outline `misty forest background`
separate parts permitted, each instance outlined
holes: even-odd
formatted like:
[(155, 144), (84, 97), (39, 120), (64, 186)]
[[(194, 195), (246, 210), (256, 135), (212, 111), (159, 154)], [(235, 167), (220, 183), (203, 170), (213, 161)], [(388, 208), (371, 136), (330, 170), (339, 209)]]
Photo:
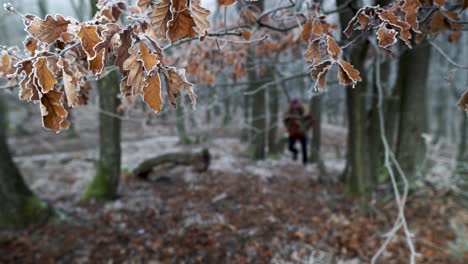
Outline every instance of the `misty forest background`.
[[(367, 45), (360, 41), (345, 54), (359, 70), (364, 81), (354, 87), (342, 87), (330, 76), (325, 90), (315, 91), (305, 60), (293, 54), (304, 52), (307, 46), (290, 48), (280, 54), (257, 54), (250, 52), (246, 57), (246, 77), (233, 80), (228, 66), (215, 76), (212, 84), (199, 84), (188, 74), (198, 98), (196, 109), (192, 110), (188, 97), (181, 97), (176, 111), (167, 104), (157, 116), (139, 99), (132, 104), (123, 99), (119, 116), (110, 113), (117, 102), (103, 103), (98, 95), (105, 86), (119, 88), (120, 79), (111, 74), (100, 81), (99, 88), (91, 91), (89, 104), (70, 111), (72, 127), (58, 134), (42, 129), (39, 106), (19, 101), (17, 90), (0, 89), (2, 124), (14, 160), (31, 191), (54, 208), (60, 220), (44, 222), (22, 231), (0, 233), (0, 261), (28, 260), (65, 262), (79, 260), (99, 263), (111, 259), (117, 262), (160, 260), (164, 262), (237, 263), (320, 263), (310, 261), (322, 259), (328, 263), (367, 263), (385, 241), (383, 235), (391, 229), (398, 214), (389, 173), (385, 165), (377, 104), (378, 94), (373, 60), (366, 60)], [(410, 183), (405, 216), (414, 235), (419, 263), (466, 263), (468, 259), (468, 116), (456, 103), (461, 94), (468, 89), (468, 70), (453, 65), (447, 57), (461, 65), (468, 65), (468, 34), (464, 33), (458, 42), (449, 42), (445, 35), (434, 40), (434, 46), (425, 41), (411, 50), (401, 49), (399, 56), (381, 64), (384, 99), (383, 109), (387, 139)], [(315, 126), (308, 132), (309, 163), (305, 166), (292, 160), (287, 148), (287, 134), (281, 118), (292, 98), (300, 99), (315, 118)], [(12, 5), (21, 13), (31, 13), (43, 18), (47, 14), (60, 14), (84, 21), (90, 19), (93, 12), (91, 1), (11, 0)], [(19, 47), (26, 36), (21, 18), (2, 11), (0, 18), (0, 45)], [(82, 198), (95, 195), (89, 186), (98, 168), (108, 169), (121, 180), (102, 197), (107, 203)], [(133, 171), (141, 162), (169, 153), (179, 153), (185, 160), (176, 165), (164, 164), (143, 177), (135, 177)], [(398, 232), (383, 255), (384, 263), (407, 263), (409, 251), (403, 232)], [(226, 17), (214, 0), (206, 0), (201, 3), (212, 12), (211, 19), (214, 29), (222, 22), (234, 23), (240, 17), (235, 6), (230, 7)], [(206, 148), (212, 156), (208, 170), (199, 170), (186, 161), (194, 153), (201, 153)], [(108, 149), (110, 159), (102, 160), (103, 142), (99, 136), (121, 143), (121, 147)], [(342, 21), (348, 21), (352, 13), (344, 11), (328, 15), (328, 19), (342, 29)], [(222, 56), (226, 50), (235, 50), (237, 44), (229, 43), (209, 56)], [(265, 1), (265, 10), (284, 5), (284, 1)], [(322, 10), (336, 10), (336, 1), (323, 1)], [(99, 129), (100, 122), (107, 122), (106, 129)], [(196, 44), (188, 42), (181, 47), (189, 48)], [(397, 185), (404, 190), (400, 177)], [(262, 76), (258, 76), (258, 68), (262, 69)]]

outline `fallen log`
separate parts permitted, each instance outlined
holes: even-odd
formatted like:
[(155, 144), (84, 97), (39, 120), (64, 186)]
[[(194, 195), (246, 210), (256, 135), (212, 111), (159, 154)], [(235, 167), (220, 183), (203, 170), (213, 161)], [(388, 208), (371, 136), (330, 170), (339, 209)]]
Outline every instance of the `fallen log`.
[(132, 175), (142, 178), (147, 178), (152, 169), (157, 166), (169, 164), (178, 165), (192, 166), (196, 171), (201, 172), (208, 170), (210, 163), (211, 157), (208, 149), (204, 149), (199, 152), (181, 152), (169, 153), (165, 154), (146, 160), (141, 163), (133, 170)]

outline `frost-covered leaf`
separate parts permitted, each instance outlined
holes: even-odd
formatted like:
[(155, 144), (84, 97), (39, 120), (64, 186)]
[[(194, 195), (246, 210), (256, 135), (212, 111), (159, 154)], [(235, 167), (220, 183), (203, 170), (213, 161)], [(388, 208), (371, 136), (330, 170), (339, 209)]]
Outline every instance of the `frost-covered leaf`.
[(12, 74), (15, 72), (15, 68), (13, 66), (13, 61), (11, 57), (8, 53), (3, 53), (5, 54), (1, 54), (0, 59), (0, 77), (3, 78), (7, 78), (7, 75)]
[(339, 60), (340, 69), (338, 75), (339, 79), (339, 83), (342, 85), (352, 85), (354, 86), (357, 82), (362, 81), (359, 71), (356, 69), (349, 63), (343, 60)]
[(33, 98), (34, 94), (38, 94), (37, 89), (34, 85), (33, 78), (34, 80), (33, 63), (31, 60), (25, 60), (21, 61), (17, 64), (16, 75), (23, 75), (22, 79), (21, 79), (19, 84), (20, 88), (19, 96), (20, 100), (27, 101), (31, 101)]
[(377, 37), (379, 46), (385, 48), (394, 44), (397, 42), (396, 36), (397, 34), (396, 30), (389, 28), (387, 28), (387, 24), (386, 23), (382, 23), (379, 28), (377, 32)]
[(465, 91), (463, 95), (460, 98), (457, 104), (459, 106), (466, 111), (468, 111), (468, 90), (466, 91)]
[(314, 65), (311, 69), (311, 74), (312, 78), (316, 81), (314, 87), (316, 90), (317, 88), (322, 89), (325, 87), (326, 80), (326, 76), (329, 70), (333, 64), (331, 60), (326, 60), (316, 65)]
[(419, 0), (405, 0), (401, 7), (401, 9), (405, 14), (405, 21), (409, 24), (410, 24), (412, 28), (415, 32), (419, 32), (418, 13), (421, 4)]
[(330, 56), (335, 60), (338, 60), (341, 55), (342, 50), (336, 42), (334, 38), (330, 36), (327, 36), (327, 51)]
[(48, 66), (47, 59), (44, 57), (39, 57), (33, 65), (34, 70), (33, 70), (35, 78), (37, 79), (38, 89), (39, 87), (41, 91), (44, 95), (45, 94), (49, 92), (52, 91), (57, 83), (57, 79), (56, 78)]
[(68, 116), (68, 112), (65, 109), (62, 102), (62, 93), (55, 91), (51, 91), (42, 96), (40, 102), (41, 113), (43, 120), (43, 126), (48, 129), (55, 130), (53, 131), (59, 132), (60, 130), (68, 128), (69, 124), (66, 118)]
[(138, 59), (143, 65), (144, 70), (148, 73), (154, 70), (157, 65), (160, 61), (157, 55), (151, 52), (145, 44), (139, 42), (140, 52), (141, 53), (138, 57)]
[(306, 42), (310, 41), (312, 32), (313, 20), (311, 19), (304, 24), (302, 32), (302, 37), (303, 41), (307, 41)]
[(312, 64), (316, 64), (322, 61), (322, 57), (325, 53), (325, 51), (320, 48), (320, 39), (316, 39), (310, 43), (308, 48), (304, 54), (304, 56), (307, 61), (308, 62)]
[(157, 37), (164, 39), (168, 38), (167, 37), (166, 35), (167, 31), (167, 24), (170, 19), (171, 21), (172, 15), (170, 11), (171, 1), (169, 0), (162, 0), (158, 3), (153, 3), (152, 6), (152, 10), (148, 15), (151, 21), (152, 26), (155, 31)]
[(188, 37), (193, 37), (197, 35), (194, 29), (196, 25), (194, 20), (188, 8), (185, 0), (172, 0), (172, 4), (170, 9), (172, 18), (167, 22), (167, 38), (172, 42)]
[(32, 36), (42, 42), (50, 44), (54, 42), (60, 38), (63, 33), (67, 32), (68, 26), (71, 22), (58, 14), (55, 18), (49, 15), (47, 15), (44, 21), (38, 17), (34, 17), (33, 21), (26, 27), (26, 31)]
[(84, 23), (81, 26), (79, 31), (77, 35), (80, 39), (81, 46), (86, 53), (87, 55), (87, 59), (89, 60), (93, 60), (97, 55), (98, 54), (96, 50), (97, 45), (105, 41), (100, 37), (100, 36), (98, 32), (98, 27), (95, 25), (88, 25)]
[(165, 75), (165, 80), (167, 93), (169, 100), (171, 104), (174, 108), (177, 106), (176, 99), (178, 97), (181, 95), (181, 90), (186, 90), (190, 97), (192, 102), (192, 106), (195, 106), (196, 102), (196, 95), (193, 93), (192, 84), (186, 80), (185, 73), (185, 69), (177, 69), (173, 67), (170, 67)]
[(396, 30), (398, 33), (399, 38), (404, 41), (404, 42), (410, 49), (412, 46), (410, 40), (412, 37), (410, 30), (411, 28), (410, 24), (401, 20), (400, 19), (399, 17), (388, 11), (384, 10), (379, 14), (379, 18), (383, 20), (381, 21), (387, 22), (387, 26)]
[(105, 66), (105, 49), (101, 49), (93, 59), (88, 61), (88, 68), (92, 73), (93, 75), (98, 77), (99, 79), (102, 74), (104, 70)]
[(143, 93), (144, 77), (143, 66), (139, 59), (139, 54), (135, 49), (131, 49), (129, 54), (131, 54), (123, 64), (123, 69), (128, 72), (126, 76), (127, 76), (127, 84), (131, 89), (131, 95), (137, 95)]
[(27, 51), (28, 50), (30, 52), (31, 56), (35, 56), (38, 48), (38, 40), (30, 36), (27, 36), (23, 44)]
[(193, 17), (194, 22), (200, 33), (200, 37), (202, 37), (206, 36), (207, 32), (210, 27), (210, 23), (208, 19), (208, 16), (212, 13), (207, 9), (201, 7), (200, 0), (191, 0), (190, 3), (191, 13)]
[(125, 70), (123, 68), (123, 64), (126, 59), (130, 56), (129, 51), (129, 50), (132, 45), (132, 33), (131, 29), (125, 29), (119, 34), (119, 38), (120, 44), (116, 50), (115, 49), (116, 57), (117, 57), (114, 64), (118, 67), (121, 74), (124, 74)]
[(144, 88), (143, 89), (143, 98), (147, 105), (151, 108), (157, 113), (159, 113), (162, 109), (163, 105), (163, 101), (161, 91), (161, 84), (159, 75), (156, 71), (152, 76), (148, 76), (146, 79), (146, 83)]
[(143, 12), (151, 5), (152, 1), (153, 0), (138, 0), (137, 4), (142, 12)]
[(69, 107), (75, 107), (79, 105), (79, 93), (78, 89), (79, 85), (79, 72), (75, 65), (70, 65), (64, 58), (60, 58), (58, 62), (59, 67), (62, 69), (63, 82), (65, 97)]

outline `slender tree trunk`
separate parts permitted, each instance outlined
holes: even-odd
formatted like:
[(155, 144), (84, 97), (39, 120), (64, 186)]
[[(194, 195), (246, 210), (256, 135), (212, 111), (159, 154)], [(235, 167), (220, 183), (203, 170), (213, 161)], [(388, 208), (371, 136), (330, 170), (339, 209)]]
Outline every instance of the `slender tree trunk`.
[(310, 146), (310, 161), (313, 163), (317, 163), (321, 160), (320, 156), (321, 134), (321, 102), (322, 94), (314, 94), (310, 100), (310, 111), (314, 118), (314, 125), (312, 129), (312, 136)]
[[(279, 89), (278, 85), (275, 85), (269, 89), (268, 98), (269, 115), (268, 126), (268, 150), (270, 155), (277, 155), (279, 151), (278, 144), (278, 127), (280, 115), (279, 108), (279, 102), (280, 98)], [(275, 77), (274, 66), (268, 66), (267, 78), (271, 76), (271, 82)]]
[[(244, 142), (249, 142), (251, 139), (252, 132), (249, 126), (251, 122), (251, 112), (253, 104), (253, 99), (252, 95), (244, 94), (243, 99), (243, 118), (244, 124), (241, 133), (241, 140)], [(253, 66), (254, 62), (254, 52), (251, 48), (248, 51), (248, 57), (246, 58), (247, 72), (247, 80), (252, 81), (256, 81), (256, 76), (255, 67)], [(250, 83), (247, 88), (247, 91), (250, 91), (256, 87)]]
[[(223, 125), (228, 125), (231, 121), (232, 117), (231, 100), (232, 102), (231, 96), (226, 96), (224, 100), (224, 110)], [(226, 94), (232, 89), (228, 89), (230, 88), (228, 87), (226, 92), (224, 93)]]
[(186, 116), (185, 113), (184, 101), (184, 97), (180, 97), (178, 105), (176, 109), (176, 124), (177, 132), (179, 137), (180, 143), (185, 145), (191, 143), (191, 141), (187, 133), (185, 121)]
[(417, 173), (420, 169), (421, 164), (425, 156), (426, 151), (425, 144), (422, 134), (427, 132), (427, 103), (426, 94), (427, 88), (428, 66), (430, 55), (430, 46), (423, 42), (419, 47), (405, 53), (400, 57), (398, 73), (397, 89), (399, 89), (400, 98), (400, 116), (398, 130), (398, 136), (396, 154), (398, 160), (403, 170), (409, 178), (415, 179)]
[(0, 230), (20, 229), (34, 223), (38, 223), (47, 219), (51, 213), (51, 209), (32, 192), (26, 184), (20, 172), (16, 166), (11, 155), (7, 142), (7, 130), (8, 126), (7, 117), (7, 109), (0, 93), (0, 183)]
[(117, 97), (120, 91), (119, 82), (119, 76), (117, 72), (113, 72), (102, 79), (98, 81), (99, 106), (102, 112), (99, 115), (99, 134), (100, 138), (99, 153), (99, 159), (95, 176), (83, 195), (83, 200), (89, 200), (93, 199), (100, 200), (107, 200), (116, 199), (118, 188), (121, 169), (121, 120), (113, 115), (120, 115), (117, 111), (121, 100)]
[[(347, 165), (344, 173), (342, 179), (344, 179), (347, 186), (347, 190), (350, 195), (355, 197), (359, 197), (363, 206), (367, 203), (369, 194), (368, 190), (371, 173), (369, 149), (368, 118), (368, 114), (366, 109), (367, 79), (365, 75), (366, 72), (364, 66), (367, 55), (369, 45), (366, 40), (360, 40), (351, 47), (350, 54), (350, 63), (356, 67), (356, 69), (360, 71), (363, 81), (358, 83), (355, 88), (351, 87), (347, 87), (346, 91), (346, 95), (348, 119), (348, 138)], [(347, 11), (340, 14), (340, 23), (344, 29), (353, 16), (353, 12)], [(337, 5), (345, 4), (346, 0), (338, 0)]]
[[(467, 184), (468, 186), (468, 177), (465, 176), (468, 175), (468, 117), (466, 112), (462, 111), (460, 112), (462, 112), (460, 128), (460, 138), (458, 144), (457, 162), (456, 169), (455, 173), (461, 176), (461, 175), (465, 175), (464, 180), (466, 185)], [(467, 190), (466, 187), (465, 190)]]
[[(251, 125), (252, 129), (252, 139), (250, 142), (250, 146), (251, 154), (252, 158), (257, 160), (264, 159), (266, 155), (265, 151), (267, 134), (266, 133), (266, 120), (265, 97), (265, 89), (261, 89), (255, 93), (252, 97), (252, 121)], [(249, 75), (249, 81), (255, 82), (257, 75), (254, 68)], [(250, 91), (256, 90), (259, 87), (255, 84), (251, 84)]]

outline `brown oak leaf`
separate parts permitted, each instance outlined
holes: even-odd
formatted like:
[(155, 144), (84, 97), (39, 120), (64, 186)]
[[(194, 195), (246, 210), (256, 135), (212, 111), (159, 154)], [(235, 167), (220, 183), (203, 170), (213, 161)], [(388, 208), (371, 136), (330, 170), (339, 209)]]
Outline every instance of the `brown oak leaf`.
[(201, 38), (207, 35), (207, 32), (210, 27), (210, 23), (208, 19), (208, 16), (212, 13), (207, 9), (203, 8), (200, 4), (200, 0), (191, 0), (190, 4), (191, 12), (194, 22), (200, 33)]
[(185, 69), (177, 69), (173, 67), (169, 67), (166, 74), (164, 75), (165, 79), (167, 93), (170, 103), (174, 109), (177, 105), (176, 98), (181, 95), (181, 90), (183, 89), (187, 91), (190, 97), (192, 102), (192, 106), (194, 107), (196, 103), (196, 95), (193, 93), (192, 84), (186, 80), (185, 73)]
[(339, 83), (343, 85), (352, 85), (354, 86), (357, 82), (362, 81), (361, 77), (360, 76), (360, 72), (354, 68), (351, 64), (343, 60), (340, 60), (339, 63), (340, 67), (339, 74)]
[(311, 19), (304, 24), (302, 32), (302, 37), (303, 41), (307, 41), (306, 42), (310, 41), (312, 32), (313, 20)]
[(116, 59), (114, 64), (119, 68), (119, 72), (124, 75), (125, 71), (123, 68), (123, 64), (124, 62), (130, 55), (128, 51), (132, 45), (132, 33), (131, 29), (125, 29), (119, 34), (120, 44), (116, 50), (115, 51), (116, 55)]
[(93, 74), (95, 76), (99, 79), (101, 75), (102, 75), (105, 68), (105, 49), (101, 49), (93, 59), (88, 61), (88, 68)]
[(151, 21), (152, 26), (155, 31), (157, 37), (164, 39), (168, 38), (167, 37), (166, 35), (168, 27), (167, 25), (169, 21), (172, 17), (172, 15), (170, 11), (171, 1), (169, 0), (162, 0), (158, 3), (153, 3), (152, 6), (152, 10), (148, 15)]
[(152, 76), (148, 76), (146, 79), (146, 84), (144, 88), (143, 89), (143, 98), (147, 105), (151, 108), (157, 113), (159, 113), (162, 109), (163, 105), (163, 101), (161, 93), (161, 84), (159, 75), (156, 71)]
[(158, 55), (155, 54), (151, 52), (147, 46), (141, 42), (139, 44), (141, 54), (138, 57), (138, 59), (143, 65), (144, 70), (148, 73), (154, 70), (155, 68), (160, 62)]
[(418, 33), (420, 33), (419, 28), (418, 17), (417, 17), (419, 9), (421, 5), (420, 1), (418, 0), (405, 0), (402, 6), (401, 7), (402, 10), (405, 14), (405, 21), (409, 24), (410, 24), (414, 31)]
[(397, 34), (396, 30), (389, 28), (388, 28), (386, 23), (382, 23), (379, 28), (377, 32), (377, 37), (379, 46), (385, 48), (394, 44), (397, 42), (396, 36)]
[(131, 95), (137, 95), (143, 93), (144, 79), (144, 75), (143, 66), (139, 59), (139, 54), (135, 49), (131, 49), (129, 54), (131, 54), (123, 64), (123, 69), (129, 73), (126, 74), (127, 82), (127, 86), (131, 86)]
[(33, 70), (35, 78), (37, 79), (38, 89), (39, 87), (41, 91), (44, 95), (45, 94), (49, 92), (52, 91), (57, 83), (57, 79), (56, 78), (48, 66), (47, 59), (44, 57), (39, 57), (33, 65), (34, 70)]
[(43, 127), (58, 132), (64, 129), (68, 128), (69, 124), (66, 118), (68, 116), (68, 112), (65, 109), (62, 103), (62, 93), (55, 91), (50, 91), (49, 93), (42, 95), (40, 103), (41, 113), (43, 120)]
[(20, 88), (19, 96), (20, 100), (27, 101), (31, 101), (33, 97), (33, 95), (38, 93), (33, 81), (34, 77), (33, 66), (33, 64), (31, 60), (24, 60), (19, 62), (17, 66), (16, 73), (14, 74), (20, 75), (18, 74), (24, 75), (19, 84)]
[(460, 98), (457, 104), (459, 106), (463, 109), (468, 112), (468, 90), (466, 91), (465, 91), (463, 95)]
[(26, 31), (33, 37), (37, 39), (42, 42), (50, 44), (54, 42), (60, 38), (62, 34), (66, 32), (68, 27), (71, 22), (58, 14), (55, 18), (49, 15), (47, 15), (44, 21), (38, 17), (34, 17), (33, 21), (26, 27)]
[(79, 93), (78, 89), (80, 80), (80, 73), (78, 69), (74, 65), (69, 63), (61, 57), (57, 63), (62, 70), (63, 80), (63, 84), (65, 93), (65, 97), (69, 107), (75, 107), (79, 105)]
[(308, 49), (305, 51), (304, 56), (307, 61), (308, 62), (312, 64), (316, 64), (322, 61), (322, 56), (325, 55), (325, 51), (320, 48), (320, 39), (314, 39), (309, 45)]
[(196, 25), (194, 20), (188, 8), (185, 0), (172, 0), (172, 4), (170, 9), (172, 17), (167, 23), (168, 30), (166, 34), (169, 41), (174, 42), (183, 38), (196, 36), (196, 33), (194, 29)]
[(28, 35), (23, 43), (25, 48), (29, 51), (31, 56), (35, 56), (38, 46), (38, 40)]
[(77, 35), (80, 39), (81, 43), (81, 46), (85, 52), (88, 60), (93, 60), (97, 55), (98, 54), (96, 50), (97, 45), (105, 41), (100, 37), (100, 36), (98, 32), (98, 27), (95, 25), (88, 25), (84, 23), (83, 23), (80, 28), (79, 33), (78, 31)]
[(333, 37), (327, 35), (327, 51), (330, 56), (335, 60), (338, 60), (341, 55), (342, 50), (341, 49)]
[(311, 74), (312, 78), (316, 81), (314, 87), (314, 89), (323, 89), (325, 86), (326, 80), (326, 76), (329, 70), (333, 64), (331, 60), (326, 60), (322, 62), (315, 65), (311, 68)]
[(152, 1), (153, 0), (138, 0), (137, 4), (139, 7), (141, 11), (142, 12), (143, 12), (151, 5)]

